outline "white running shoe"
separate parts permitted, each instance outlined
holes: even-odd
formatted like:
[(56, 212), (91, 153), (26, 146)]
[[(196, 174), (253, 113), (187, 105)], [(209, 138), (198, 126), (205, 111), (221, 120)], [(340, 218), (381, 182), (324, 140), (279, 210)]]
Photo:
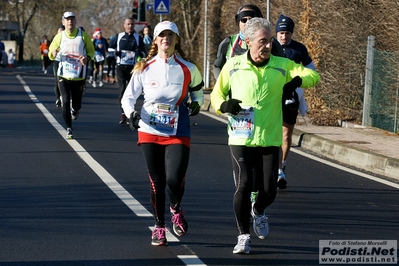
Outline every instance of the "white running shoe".
[(99, 87), (103, 87), (103, 82), (101, 80), (99, 83)]
[(71, 110), (71, 118), (72, 120), (76, 120), (77, 119), (79, 115), (79, 111), (74, 111), (72, 107)]
[(92, 75), (91, 77), (90, 75), (88, 82), (91, 84), (93, 81)]
[(66, 139), (73, 139), (73, 130), (70, 128), (68, 128), (67, 131)]
[(93, 80), (92, 85), (94, 88), (97, 87), (96, 81), (94, 81)]
[(262, 215), (259, 215), (255, 214), (254, 209), (254, 207), (255, 203), (252, 204), (251, 214), (253, 218), (253, 229), (255, 233), (260, 239), (264, 239), (268, 236), (269, 232), (269, 230), (268, 217), (267, 217), (264, 212)]
[(250, 235), (248, 234), (242, 234), (237, 237), (238, 239), (237, 245), (234, 247), (233, 252), (235, 254), (249, 254), (250, 252), (250, 246), (251, 242)]

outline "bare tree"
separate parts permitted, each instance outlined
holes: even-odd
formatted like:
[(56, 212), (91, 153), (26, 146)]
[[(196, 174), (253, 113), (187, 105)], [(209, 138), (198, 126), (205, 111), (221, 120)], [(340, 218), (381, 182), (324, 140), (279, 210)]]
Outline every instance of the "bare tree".
[(202, 15), (201, 14), (201, 0), (181, 0), (179, 1), (182, 18), (180, 22), (183, 26), (184, 31), (185, 39), (184, 39), (189, 49), (189, 53), (190, 57), (197, 57), (200, 55), (197, 53), (199, 50), (199, 41), (202, 40), (202, 36), (199, 36), (200, 29), (203, 27), (203, 22), (201, 19)]
[(50, 28), (54, 33), (61, 22), (61, 16), (66, 8), (73, 7), (76, 0), (71, 0), (66, 4), (60, 1), (56, 4), (51, 0), (7, 0), (10, 5), (9, 12), (9, 20), (18, 22), (18, 36), (17, 40), (18, 62), (23, 63), (25, 57), (29, 57), (30, 59), (37, 58), (40, 54), (38, 49), (40, 37), (46, 34)]
[(35, 1), (23, 1), (13, 0), (15, 1), (8, 0), (8, 2), (12, 7), (10, 10), (10, 18), (15, 19), (18, 23), (18, 37), (17, 41), (18, 57), (18, 61), (23, 62), (24, 58), (24, 43), (25, 35), (29, 28), (31, 22), (36, 12), (39, 4)]
[(79, 3), (79, 20), (89, 34), (95, 31), (93, 30), (98, 27), (101, 28), (104, 37), (112, 36), (121, 31), (123, 31), (123, 25), (124, 19), (128, 17), (132, 17), (133, 0), (108, 1), (110, 0), (91, 0), (84, 3)]

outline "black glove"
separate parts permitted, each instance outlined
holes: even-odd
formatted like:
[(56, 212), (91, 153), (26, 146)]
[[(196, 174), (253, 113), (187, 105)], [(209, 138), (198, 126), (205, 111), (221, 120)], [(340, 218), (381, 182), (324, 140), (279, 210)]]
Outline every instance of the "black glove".
[(134, 111), (135, 112), (132, 112), (129, 118), (129, 125), (132, 131), (134, 131), (136, 129), (140, 128), (139, 125), (139, 121), (141, 118), (140, 114), (138, 112)]
[(284, 104), (285, 100), (289, 100), (293, 98), (292, 94), (295, 90), (297, 88), (301, 86), (302, 84), (302, 78), (298, 76), (295, 76), (292, 80), (286, 83), (283, 88), (283, 102)]
[(234, 115), (237, 115), (241, 109), (241, 106), (238, 104), (242, 102), (242, 101), (235, 99), (229, 99), (229, 100), (222, 103), (220, 107), (220, 111), (223, 113), (230, 113)]
[(200, 104), (199, 106), (198, 102), (194, 101), (195, 102), (191, 102), (188, 107), (189, 109), (189, 116), (193, 116), (197, 115), (200, 111)]

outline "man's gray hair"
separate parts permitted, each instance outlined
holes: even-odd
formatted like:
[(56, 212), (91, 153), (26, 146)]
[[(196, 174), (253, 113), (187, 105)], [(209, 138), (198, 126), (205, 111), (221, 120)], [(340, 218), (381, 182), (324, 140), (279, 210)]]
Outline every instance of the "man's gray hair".
[(254, 34), (258, 31), (262, 29), (264, 29), (272, 31), (273, 25), (272, 27), (272, 23), (268, 20), (264, 18), (260, 18), (256, 17), (249, 20), (248, 20), (246, 24), (243, 32), (245, 39), (250, 38), (248, 39), (253, 40), (254, 36)]

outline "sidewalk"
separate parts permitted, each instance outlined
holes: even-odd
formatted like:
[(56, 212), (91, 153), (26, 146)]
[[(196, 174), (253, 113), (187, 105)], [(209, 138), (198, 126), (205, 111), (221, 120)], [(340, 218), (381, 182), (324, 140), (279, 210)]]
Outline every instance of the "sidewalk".
[[(359, 126), (351, 124), (343, 123), (343, 127), (319, 126), (313, 126), (308, 118), (299, 117), (293, 135), (293, 146), (298, 146), (332, 160), (382, 176), (399, 181), (399, 135), (376, 128)], [(202, 109), (211, 112), (215, 112), (210, 105), (209, 92), (205, 93), (205, 102)]]

